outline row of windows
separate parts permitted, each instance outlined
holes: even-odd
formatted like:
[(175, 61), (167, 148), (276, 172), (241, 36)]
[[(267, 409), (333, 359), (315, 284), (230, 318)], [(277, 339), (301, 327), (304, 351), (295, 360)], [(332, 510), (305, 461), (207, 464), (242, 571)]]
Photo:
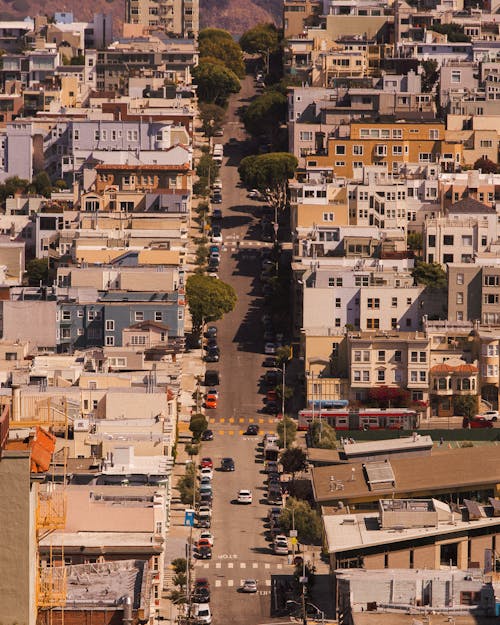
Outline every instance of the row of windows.
[[(459, 239), (462, 246), (473, 246), (473, 235), (461, 235), (461, 239), (457, 235), (457, 244)], [(448, 246), (455, 246), (455, 235), (443, 235), (443, 245)], [(428, 247), (436, 247), (436, 235), (428, 235)], [(481, 246), (487, 246), (488, 242), (488, 237), (485, 235), (481, 235)]]
[[(354, 350), (353, 357), (354, 362), (370, 362), (372, 352), (369, 350)], [(424, 351), (411, 351), (409, 359), (411, 363), (427, 363), (427, 353)], [(387, 354), (386, 350), (377, 350), (377, 362), (386, 362), (386, 358)], [(394, 362), (402, 362), (402, 350), (394, 350)]]
[[(87, 313), (87, 317), (88, 321), (97, 320), (101, 319), (102, 311), (88, 310)], [(61, 320), (66, 321), (71, 321), (72, 317), (72, 310), (61, 310)], [(136, 322), (144, 321), (144, 311), (134, 311), (134, 318)], [(113, 331), (115, 328), (115, 320), (106, 320), (105, 324), (106, 330)], [(158, 322), (163, 321), (163, 313), (160, 311), (154, 311), (154, 320)], [(81, 309), (77, 309), (76, 314), (76, 318), (84, 318), (84, 311)]]
[[(403, 129), (377, 129), (373, 128), (371, 129), (360, 129), (360, 138), (383, 139), (388, 139), (392, 137), (392, 139), (403, 139)], [(438, 140), (440, 131), (437, 129), (430, 129), (428, 134), (429, 140)], [(410, 129), (410, 133), (413, 134), (419, 133), (419, 129)]]

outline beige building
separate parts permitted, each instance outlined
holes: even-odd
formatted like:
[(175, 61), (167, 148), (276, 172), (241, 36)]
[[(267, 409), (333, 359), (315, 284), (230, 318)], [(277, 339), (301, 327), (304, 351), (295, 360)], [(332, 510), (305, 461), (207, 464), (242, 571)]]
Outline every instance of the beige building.
[(199, 29), (199, 0), (126, 0), (125, 9), (126, 13), (125, 22), (132, 24), (139, 24), (153, 30), (162, 30), (169, 35), (180, 37), (192, 38), (197, 36)]

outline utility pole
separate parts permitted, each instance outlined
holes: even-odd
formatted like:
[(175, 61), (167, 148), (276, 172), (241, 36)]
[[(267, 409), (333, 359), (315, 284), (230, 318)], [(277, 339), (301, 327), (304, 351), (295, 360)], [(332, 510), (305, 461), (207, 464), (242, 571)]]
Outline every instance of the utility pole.
[(307, 625), (307, 616), (305, 596), (305, 592), (307, 580), (306, 573), (305, 564), (305, 560), (303, 557), (302, 573), (302, 577), (300, 580), (302, 584), (302, 609), (303, 621), (303, 625)]
[(286, 428), (285, 405), (285, 390), (286, 368), (286, 362), (287, 361), (283, 360), (282, 365), (282, 408), (283, 430), (283, 439), (285, 451), (287, 449)]
[[(187, 613), (187, 625), (191, 624), (192, 612), (191, 579), (191, 566), (192, 550), (193, 528), (194, 522), (190, 524), (190, 529), (188, 543), (186, 546), (186, 591)], [(192, 510), (195, 511), (196, 501), (196, 473), (193, 471), (193, 489)], [(194, 465), (191, 461), (191, 467)]]

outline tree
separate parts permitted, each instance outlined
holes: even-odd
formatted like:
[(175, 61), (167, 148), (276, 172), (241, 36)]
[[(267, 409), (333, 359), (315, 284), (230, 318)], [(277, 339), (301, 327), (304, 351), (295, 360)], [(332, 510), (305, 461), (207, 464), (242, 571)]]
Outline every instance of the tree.
[(48, 198), (52, 192), (52, 184), (49, 176), (45, 171), (41, 171), (33, 178), (32, 182), (28, 187), (32, 187), (37, 194), (42, 195)]
[(232, 70), (219, 64), (207, 62), (202, 59), (196, 67), (192, 70), (194, 83), (198, 86), (197, 94), (200, 101), (202, 102), (215, 104), (219, 106), (225, 106), (228, 98), (231, 93), (239, 93), (241, 86), (238, 77)]
[(271, 138), (276, 138), (281, 126), (286, 120), (287, 100), (287, 96), (277, 91), (271, 91), (258, 97), (250, 103), (243, 115), (243, 122), (248, 133), (254, 136), (264, 135)]
[(188, 277), (186, 284), (186, 294), (194, 329), (198, 334), (202, 326), (203, 322), (216, 321), (222, 318), (223, 315), (230, 312), (234, 309), (237, 299), (236, 293), (232, 286), (216, 278), (204, 275), (192, 275)]
[(422, 81), (422, 92), (431, 92), (434, 86), (437, 81), (439, 76), (438, 69), (438, 63), (434, 60), (425, 60), (421, 64), (423, 70)]
[(202, 433), (207, 429), (208, 425), (207, 419), (204, 414), (200, 413), (195, 413), (197, 414), (192, 415), (190, 420), (189, 429), (192, 433), (194, 438), (197, 440), (200, 438)]
[(439, 24), (437, 23), (430, 26), (430, 30), (442, 34), (446, 34), (448, 42), (452, 43), (457, 42), (471, 42), (471, 37), (464, 33), (464, 28), (459, 24), (451, 22), (446, 24)]
[(470, 419), (477, 412), (478, 406), (478, 400), (477, 396), (473, 395), (464, 395), (462, 396), (455, 396), (453, 401), (454, 407), (454, 413), (461, 416), (464, 416)]
[(290, 418), (283, 415), (283, 416), (277, 427), (277, 431), (279, 438), (279, 444), (280, 448), (285, 447), (285, 428), (286, 430), (286, 448), (290, 447), (295, 440), (296, 436), (297, 428), (296, 422)]
[(270, 54), (278, 49), (280, 40), (279, 32), (275, 25), (271, 23), (261, 23), (244, 32), (240, 38), (239, 43), (242, 50), (250, 54)]
[(195, 483), (196, 479), (196, 468), (193, 463), (192, 463), (187, 466), (185, 475), (180, 478), (177, 484), (177, 487), (179, 491), (179, 495), (182, 503), (186, 505), (193, 505), (193, 499), (196, 499)]
[(423, 236), (421, 232), (418, 231), (408, 232), (407, 239), (407, 244), (409, 249), (416, 252), (420, 252), (423, 248)]
[(36, 258), (29, 261), (26, 265), (26, 275), (29, 286), (38, 286), (41, 284), (48, 285), (50, 276), (50, 272), (47, 259), (40, 259)]
[(200, 62), (202, 62), (204, 57), (213, 57), (222, 61), (227, 68), (233, 72), (238, 77), (244, 77), (245, 73), (245, 67), (241, 48), (229, 32), (222, 29), (212, 28), (207, 28), (200, 31), (198, 38)]
[(473, 169), (480, 169), (484, 173), (497, 173), (500, 169), (498, 165), (494, 162), (487, 158), (481, 157), (474, 162)]
[(280, 459), (284, 472), (292, 475), (292, 483), (294, 482), (296, 473), (303, 471), (307, 468), (307, 457), (305, 452), (300, 447), (292, 447), (287, 449), (281, 454)]
[(445, 272), (439, 263), (426, 263), (418, 260), (413, 270), (412, 275), (418, 284), (422, 284), (429, 287), (440, 289), (447, 288), (447, 278)]
[(337, 438), (335, 429), (325, 422), (320, 422), (319, 419), (314, 421), (311, 424), (309, 428), (309, 434), (311, 446), (315, 448), (330, 449), (336, 449), (337, 445)]
[(17, 176), (13, 176), (6, 179), (4, 183), (0, 185), (0, 200), (3, 205), (6, 199), (10, 196), (14, 196), (19, 193), (24, 193), (29, 185), (29, 181), (25, 179), (22, 179)]
[(210, 103), (201, 103), (199, 107), (199, 116), (202, 123), (202, 129), (205, 135), (209, 137), (213, 137), (215, 132), (216, 131), (222, 128), (225, 117), (225, 110), (220, 106)]
[(398, 407), (403, 407), (407, 405), (409, 397), (408, 392), (398, 387), (381, 386), (369, 389), (368, 396), (370, 402), (381, 408)]
[(292, 346), (290, 345), (285, 345), (278, 348), (277, 348), (275, 357), (278, 362), (282, 363), (291, 359), (292, 357)]
[(266, 201), (274, 208), (278, 210), (286, 209), (288, 196), (288, 180), (294, 176), (298, 163), (297, 158), (292, 154), (285, 152), (272, 153), (246, 157), (241, 161), (238, 171), (243, 184), (248, 188), (256, 188), (263, 194)]
[(197, 175), (201, 178), (205, 178), (209, 179), (213, 182), (217, 178), (220, 168), (216, 161), (208, 154), (203, 154), (200, 158), (197, 165), (196, 170)]
[(284, 532), (289, 532), (294, 526), (297, 531), (299, 542), (306, 544), (320, 544), (322, 539), (322, 524), (320, 515), (316, 510), (312, 509), (307, 501), (299, 500), (293, 497), (288, 497), (284, 508), (280, 516), (280, 525)]
[(171, 563), (171, 565), (173, 569), (176, 574), (185, 573), (187, 572), (187, 562), (186, 558), (175, 558)]
[[(293, 388), (286, 385), (285, 384), (284, 391), (284, 397), (286, 401), (292, 397), (293, 397), (294, 392)], [(283, 386), (284, 385), (280, 384), (275, 387), (275, 389), (277, 397), (281, 400), (283, 395)]]

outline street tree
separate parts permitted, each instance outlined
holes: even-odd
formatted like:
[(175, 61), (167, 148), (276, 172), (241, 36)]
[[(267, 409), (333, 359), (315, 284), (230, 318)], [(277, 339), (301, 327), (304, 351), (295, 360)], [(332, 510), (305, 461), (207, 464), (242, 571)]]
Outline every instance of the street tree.
[(439, 263), (427, 263), (418, 261), (413, 270), (412, 275), (416, 282), (432, 288), (443, 289), (447, 287), (447, 278), (445, 272)]
[(210, 154), (202, 154), (200, 158), (196, 167), (196, 172), (198, 177), (210, 179), (213, 182), (217, 178), (220, 168), (220, 167)]
[(322, 536), (322, 524), (320, 515), (316, 510), (312, 509), (308, 502), (304, 500), (300, 500), (293, 497), (287, 497), (286, 505), (279, 518), (280, 526), (287, 534), (292, 528), (297, 530), (299, 542), (305, 544), (321, 544)]
[(176, 574), (185, 573), (186, 573), (187, 569), (187, 562), (186, 558), (180, 558), (180, 557), (173, 560), (172, 559), (171, 565), (173, 569)]
[(223, 125), (225, 117), (225, 109), (216, 104), (208, 103), (201, 103), (199, 107), (199, 116), (202, 123), (202, 130), (207, 137), (213, 137), (215, 132), (221, 129)]
[(464, 416), (470, 419), (477, 412), (478, 408), (478, 400), (477, 396), (473, 395), (464, 395), (462, 396), (455, 396), (453, 401), (454, 409), (454, 413), (458, 415)]
[(277, 348), (275, 356), (276, 360), (280, 363), (282, 363), (291, 359), (292, 357), (292, 346), (290, 345), (285, 345), (278, 348)]
[(267, 138), (276, 139), (282, 125), (286, 122), (287, 96), (277, 91), (273, 90), (258, 97), (250, 103), (243, 114), (243, 122), (248, 133), (255, 137), (263, 135)]
[(243, 184), (248, 188), (256, 188), (262, 193), (265, 199), (271, 206), (277, 210), (285, 210), (288, 200), (288, 180), (294, 176), (298, 163), (297, 158), (292, 154), (285, 152), (272, 153), (246, 157), (241, 161), (238, 171)]
[(192, 433), (195, 440), (199, 440), (202, 433), (206, 430), (208, 426), (208, 422), (204, 414), (200, 413), (192, 414), (190, 421), (189, 428)]
[(279, 439), (279, 444), (280, 448), (285, 448), (285, 430), (286, 432), (286, 448), (290, 447), (294, 442), (296, 437), (297, 427), (296, 422), (287, 416), (283, 415), (283, 416), (277, 427), (277, 431)]
[(283, 467), (284, 474), (285, 473), (291, 474), (293, 483), (295, 479), (295, 474), (304, 471), (307, 467), (307, 456), (301, 447), (291, 447), (282, 452), (280, 457), (280, 461)]
[(233, 38), (231, 34), (226, 30), (214, 28), (207, 28), (200, 31), (198, 39), (200, 62), (206, 57), (213, 57), (222, 61), (227, 68), (233, 72), (238, 77), (244, 77), (245, 73), (245, 67), (241, 47)]
[(201, 59), (199, 63), (192, 71), (193, 75), (193, 79), (198, 88), (197, 93), (200, 102), (215, 104), (222, 107), (226, 105), (230, 94), (240, 92), (241, 86), (238, 77), (232, 70), (225, 66)]
[[(284, 391), (284, 399), (287, 400), (293, 397), (294, 392), (293, 388), (286, 385), (285, 384)], [(275, 389), (277, 397), (281, 400), (283, 396), (283, 386), (284, 385), (280, 384), (275, 387)]]
[(193, 324), (193, 328), (196, 333), (200, 332), (203, 322), (216, 321), (222, 318), (223, 315), (233, 310), (237, 300), (237, 296), (233, 287), (219, 279), (210, 276), (198, 274), (189, 276), (186, 283), (186, 294)]
[(239, 44), (242, 50), (249, 54), (269, 54), (275, 51), (279, 48), (280, 38), (279, 32), (275, 25), (271, 23), (260, 23), (246, 31), (242, 35), (239, 40)]
[(322, 423), (318, 420), (314, 420), (309, 427), (309, 435), (312, 447), (326, 449), (336, 449), (337, 445), (336, 430), (327, 423)]

